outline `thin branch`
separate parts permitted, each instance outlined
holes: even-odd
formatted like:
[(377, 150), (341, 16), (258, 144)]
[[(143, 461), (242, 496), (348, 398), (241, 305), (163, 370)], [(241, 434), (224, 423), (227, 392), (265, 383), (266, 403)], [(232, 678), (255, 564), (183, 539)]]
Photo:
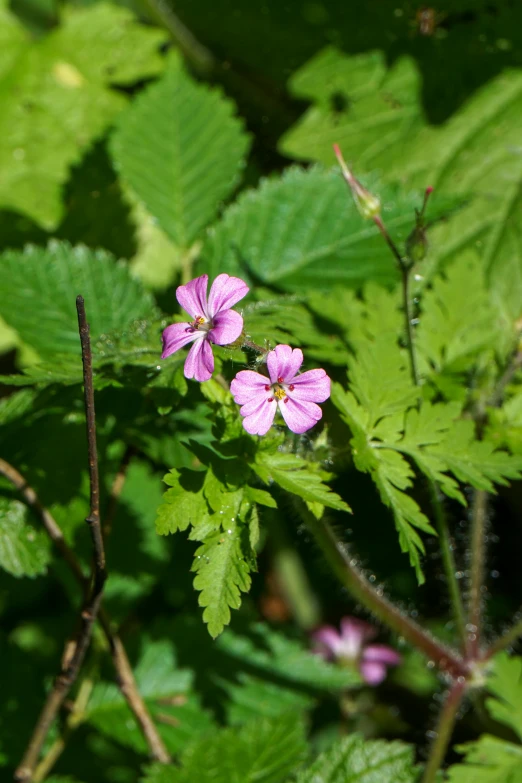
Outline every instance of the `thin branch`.
[(522, 635), (522, 606), (516, 615), (518, 618), (514, 624), (503, 633), (490, 647), (482, 657), (487, 660), (501, 651), (515, 644)]
[(15, 773), (15, 781), (30, 781), (44, 741), (70, 689), (77, 678), (90, 642), (94, 622), (100, 606), (106, 575), (105, 556), (100, 524), (99, 503), (99, 482), (96, 437), (91, 348), (89, 334), (89, 328), (86, 318), (83, 298), (79, 296), (76, 301), (82, 354), (87, 430), (88, 455), (90, 482), (90, 512), (86, 520), (90, 530), (94, 553), (93, 571), (90, 589), (81, 612), (79, 630), (70, 646), (71, 651), (62, 664), (62, 669), (49, 693), (21, 762)]
[(424, 772), (422, 783), (434, 783), (438, 778), (438, 772), (443, 764), (444, 760), (462, 701), (466, 690), (466, 681), (458, 679), (450, 689), (439, 717), (435, 738), (431, 747), (430, 754)]
[(455, 678), (469, 676), (469, 667), (457, 652), (447, 647), (432, 636), (412, 619), (393, 604), (376, 588), (371, 585), (359, 569), (343, 543), (338, 540), (333, 531), (324, 518), (318, 519), (301, 504), (300, 512), (331, 568), (341, 582), (358, 601), (380, 619), (382, 623), (401, 636), (435, 663), (440, 670)]

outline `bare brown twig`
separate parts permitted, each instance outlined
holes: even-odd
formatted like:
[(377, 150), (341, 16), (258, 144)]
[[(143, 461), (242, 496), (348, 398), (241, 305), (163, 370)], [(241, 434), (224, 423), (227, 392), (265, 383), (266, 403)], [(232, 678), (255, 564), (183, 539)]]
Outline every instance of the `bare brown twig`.
[[(77, 297), (78, 319), (83, 361), (90, 484), (90, 513), (86, 520), (90, 529), (94, 552), (93, 569), (90, 586), (81, 614), (81, 626), (76, 638), (72, 641), (71, 650), (62, 664), (62, 668), (43, 708), (21, 763), (15, 773), (15, 780), (27, 783), (32, 780), (43, 742), (81, 668), (90, 640), (94, 621), (98, 617), (109, 643), (121, 690), (129, 706), (135, 715), (148, 743), (153, 759), (165, 763), (170, 763), (170, 757), (140, 695), (122, 641), (112, 631), (110, 619), (100, 606), (106, 574), (105, 554), (100, 523), (98, 462), (97, 458), (91, 348), (83, 298)], [(78, 559), (65, 540), (59, 526), (21, 474), (4, 460), (0, 460), (0, 472), (19, 490), (26, 501), (38, 514), (48, 534), (66, 561), (77, 580), (86, 591), (89, 584)], [(56, 759), (60, 753), (61, 747), (56, 746)]]

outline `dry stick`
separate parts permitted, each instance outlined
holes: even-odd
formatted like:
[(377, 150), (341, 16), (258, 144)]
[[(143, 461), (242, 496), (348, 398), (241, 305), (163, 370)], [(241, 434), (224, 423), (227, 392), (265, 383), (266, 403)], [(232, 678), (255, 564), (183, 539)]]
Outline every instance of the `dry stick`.
[(89, 334), (89, 327), (86, 320), (83, 297), (78, 296), (76, 301), (82, 353), (87, 431), (90, 490), (90, 512), (86, 520), (90, 530), (94, 551), (94, 561), (91, 585), (80, 616), (80, 628), (75, 638), (72, 654), (68, 656), (43, 707), (23, 758), (15, 773), (15, 781), (30, 781), (44, 741), (69, 691), (77, 677), (89, 645), (93, 626), (100, 606), (103, 588), (106, 577), (105, 555), (100, 524), (99, 501), (99, 483), (97, 454), (92, 366), (92, 357)]
[[(111, 620), (107, 612), (101, 606), (97, 618), (101, 625), (109, 644), (120, 688), (129, 706), (136, 718), (148, 743), (152, 758), (163, 763), (170, 763), (170, 757), (141, 697), (126, 652), (119, 636), (112, 631)], [(79, 583), (84, 587), (88, 584), (76, 554), (69, 547), (58, 524), (47, 509), (42, 505), (34, 490), (17, 470), (4, 460), (0, 459), (0, 474), (4, 475), (22, 495), (29, 506), (33, 508), (41, 518), (44, 528), (64, 558)]]

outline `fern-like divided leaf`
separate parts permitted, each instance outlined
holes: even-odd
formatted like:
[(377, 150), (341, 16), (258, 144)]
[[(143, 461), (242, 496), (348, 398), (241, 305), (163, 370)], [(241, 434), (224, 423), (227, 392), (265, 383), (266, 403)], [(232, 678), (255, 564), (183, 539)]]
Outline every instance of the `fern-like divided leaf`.
[(80, 349), (75, 301), (78, 293), (84, 296), (93, 342), (114, 331), (122, 331), (137, 320), (153, 314), (152, 299), (139, 283), (131, 278), (126, 265), (115, 261), (113, 257), (102, 251), (92, 251), (84, 247), (73, 248), (67, 243), (51, 242), (47, 249), (32, 247), (23, 252), (7, 251), (0, 256), (0, 313), (7, 323), (17, 331), (23, 341), (36, 350), (43, 359), (55, 360), (57, 354), (74, 354), (79, 363)]
[(262, 719), (247, 724), (239, 730), (227, 729), (216, 732), (204, 741), (192, 744), (182, 755), (180, 768), (153, 765), (140, 783), (236, 783), (283, 783), (299, 766), (306, 753), (303, 721), (291, 713), (274, 720)]
[(298, 775), (296, 783), (415, 783), (418, 773), (414, 765), (414, 748), (401, 742), (388, 742), (381, 740), (372, 740), (366, 741), (359, 735), (353, 734), (340, 740), (329, 749), (321, 754), (310, 767)]
[(179, 248), (188, 249), (216, 214), (221, 202), (229, 196), (237, 183), (249, 145), (249, 140), (240, 121), (234, 115), (234, 105), (217, 91), (198, 84), (186, 72), (179, 54), (173, 52), (163, 78), (141, 94), (119, 120), (111, 144), (113, 158), (122, 176), (167, 234)]
[(423, 579), (419, 556), (424, 553), (424, 545), (416, 529), (433, 534), (434, 530), (414, 499), (404, 492), (412, 487), (415, 475), (406, 457), (410, 457), (430, 480), (437, 483), (445, 494), (465, 504), (465, 500), (457, 481), (493, 492), (495, 483), (500, 484), (521, 477), (522, 459), (497, 449), (495, 444), (487, 440), (477, 440), (473, 420), (460, 418), (461, 406), (458, 402), (434, 404), (424, 401), (417, 407), (419, 391), (409, 379), (404, 356), (398, 346), (395, 335), (391, 331), (372, 339), (358, 339), (356, 357), (350, 361), (350, 391), (345, 391), (335, 383), (331, 398), (353, 433), (351, 443), (355, 467), (372, 476), (383, 502), (393, 513), (402, 551), (408, 552), (420, 583)]

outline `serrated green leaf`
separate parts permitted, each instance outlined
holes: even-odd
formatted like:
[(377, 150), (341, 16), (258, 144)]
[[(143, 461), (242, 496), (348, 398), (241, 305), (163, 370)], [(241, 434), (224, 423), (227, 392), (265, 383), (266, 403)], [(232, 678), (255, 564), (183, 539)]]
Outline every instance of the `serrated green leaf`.
[(273, 683), (268, 680), (253, 676), (244, 672), (239, 672), (235, 681), (231, 682), (223, 682), (223, 687), (227, 694), (227, 723), (231, 725), (241, 725), (256, 717), (261, 717), (273, 719), (291, 711), (295, 713), (303, 713), (307, 710), (313, 708), (316, 701), (313, 697), (296, 689), (285, 687), (279, 683)]
[(2, 277), (2, 286), (0, 290), (0, 312), (8, 324), (15, 328), (22, 339), (37, 350), (41, 357), (54, 360), (57, 354), (74, 354), (81, 369), (77, 316), (75, 303), (78, 293), (84, 297), (93, 342), (102, 336), (118, 330), (122, 331), (136, 321), (153, 313), (152, 299), (130, 275), (126, 266), (117, 262), (107, 253), (100, 251), (94, 252), (84, 247), (72, 248), (68, 243), (51, 242), (47, 249), (32, 247), (23, 252), (7, 251), (0, 256), (0, 273)]
[(45, 574), (51, 557), (49, 541), (45, 533), (34, 528), (27, 520), (28, 514), (27, 507), (19, 501), (0, 497), (0, 567), (15, 577), (27, 576), (32, 577)]
[(465, 759), (464, 763), (453, 765), (447, 770), (448, 780), (452, 783), (522, 783), (522, 747), (489, 735), (484, 735), (476, 742), (457, 746), (457, 750), (465, 754)]
[(352, 734), (338, 741), (330, 748), (321, 754), (312, 765), (297, 776), (296, 783), (415, 783), (418, 777), (418, 772), (414, 765), (414, 747), (401, 742), (389, 742), (381, 740), (364, 740), (359, 734)]
[(282, 783), (300, 764), (306, 752), (303, 723), (299, 717), (289, 714), (274, 720), (262, 719), (247, 724), (239, 730), (229, 729), (220, 731), (204, 742), (194, 744), (183, 754), (181, 768), (152, 765), (142, 783), (221, 783)]
[(36, 396), (34, 391), (29, 389), (24, 389), (14, 393), (7, 397), (0, 399), (0, 426), (16, 420), (29, 413), (31, 410)]
[(287, 491), (298, 496), (304, 500), (312, 503), (316, 503), (339, 510), (350, 512), (351, 510), (347, 503), (323, 483), (321, 475), (315, 470), (311, 469), (309, 463), (297, 456), (279, 453), (272, 454), (261, 451), (257, 453), (256, 462), (251, 465), (261, 479), (267, 483), (272, 480)]
[(156, 530), (158, 534), (163, 535), (185, 530), (191, 525), (197, 525), (207, 520), (210, 515), (210, 510), (203, 492), (203, 486), (205, 479), (205, 473), (187, 470), (178, 471), (174, 469), (163, 479), (171, 488), (165, 493), (162, 504), (158, 509), (156, 523)]
[(0, 167), (2, 171), (0, 203), (4, 208), (25, 213), (47, 230), (55, 229), (62, 215), (61, 187), (67, 179), (71, 165), (77, 161), (94, 139), (100, 137), (127, 102), (123, 94), (109, 87), (113, 84), (128, 84), (156, 74), (163, 68), (158, 46), (165, 41), (165, 33), (138, 24), (127, 9), (106, 4), (98, 4), (89, 8), (69, 10), (64, 16), (63, 23), (42, 40), (22, 42), (20, 32), (10, 24), (13, 42), (5, 55), (1, 44), (0, 97), (2, 108), (0, 119)]
[(403, 56), (387, 71), (384, 54), (380, 52), (371, 52), (361, 55), (347, 56), (333, 47), (326, 47), (292, 75), (288, 85), (290, 92), (298, 98), (311, 100), (313, 104), (279, 141), (279, 149), (283, 154), (302, 160), (316, 160), (330, 166), (334, 159), (332, 144), (339, 143), (348, 160), (366, 171), (385, 168), (390, 157), (404, 149), (404, 144), (425, 123), (420, 99), (420, 76), (413, 60)]
[[(316, 166), (308, 170), (292, 167), (286, 170), (281, 177), (262, 181), (258, 189), (244, 192), (210, 233), (202, 254), (201, 269), (211, 275), (226, 272), (248, 278), (250, 272), (257, 281), (291, 291), (314, 289), (330, 290), (334, 283), (356, 287), (368, 280), (377, 280), (384, 284), (396, 282), (398, 273), (392, 257), (376, 226), (363, 222), (339, 173)], [(384, 186), (372, 175), (364, 184), (371, 189), (378, 191), (383, 203), (389, 232), (399, 243), (405, 240), (411, 229), (415, 209), (421, 201), (418, 194), (406, 191), (400, 186)]]
[[(171, 643), (165, 640), (147, 640), (143, 654), (134, 671), (137, 686), (158, 729), (161, 736), (170, 752), (177, 753), (196, 737), (211, 732), (215, 724), (191, 691), (192, 675), (190, 671), (177, 668)], [(85, 720), (108, 737), (141, 753), (146, 753), (148, 748), (139, 725), (123, 697), (120, 690), (114, 683), (102, 682), (95, 686), (86, 711)]]
[(248, 592), (251, 585), (250, 572), (256, 568), (250, 544), (245, 535), (245, 527), (236, 521), (230, 521), (227, 529), (210, 535), (196, 551), (192, 569), (197, 574), (194, 580), (194, 588), (200, 592), (198, 604), (204, 608), (203, 619), (207, 625), (210, 635), (215, 638), (230, 621), (230, 609), (238, 609), (241, 603), (241, 592)]
[(235, 186), (249, 143), (239, 120), (235, 118), (233, 105), (218, 92), (198, 84), (186, 73), (180, 54), (172, 53), (165, 75), (160, 81), (142, 93), (118, 122), (111, 146), (113, 157), (123, 177), (166, 233), (178, 247), (188, 250), (217, 212), (221, 201), (229, 195)]

